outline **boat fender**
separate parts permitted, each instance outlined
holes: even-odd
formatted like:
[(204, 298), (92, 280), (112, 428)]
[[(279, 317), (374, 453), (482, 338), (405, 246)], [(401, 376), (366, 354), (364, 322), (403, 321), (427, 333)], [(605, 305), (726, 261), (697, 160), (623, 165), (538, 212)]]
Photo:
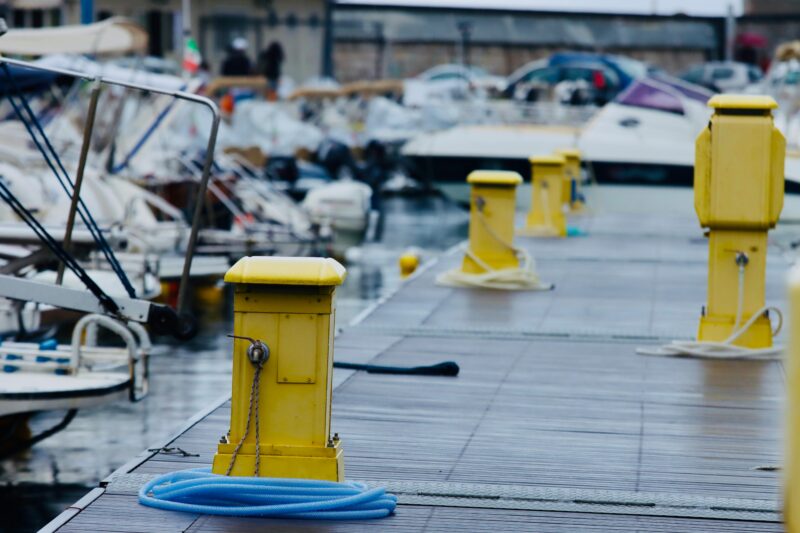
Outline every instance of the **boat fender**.
[(39, 343), (39, 349), (45, 351), (43, 350), (49, 351), (56, 350), (58, 345), (57, 340), (50, 338), (52, 339), (47, 339)]

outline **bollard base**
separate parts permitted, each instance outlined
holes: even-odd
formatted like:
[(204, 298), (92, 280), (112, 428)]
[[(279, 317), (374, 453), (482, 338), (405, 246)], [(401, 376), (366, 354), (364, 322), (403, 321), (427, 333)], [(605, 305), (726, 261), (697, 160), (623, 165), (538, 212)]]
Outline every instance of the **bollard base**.
[[(456, 270), (468, 275), (480, 275), (488, 273), (487, 267), (493, 271), (511, 269), (515, 269), (520, 267), (520, 261), (511, 248), (501, 255), (497, 254), (489, 256), (482, 256), (469, 251), (464, 255), (461, 268)], [(478, 262), (472, 256), (472, 255), (477, 256)]]
[[(340, 482), (345, 481), (343, 451), (340, 441), (336, 441), (332, 447), (261, 446), (259, 474), (263, 477), (313, 479)], [(253, 476), (255, 471), (255, 447), (251, 444), (245, 444), (237, 455), (230, 476)], [(213, 459), (212, 473), (224, 475), (231, 461), (234, 444), (222, 443)]]
[(528, 236), (555, 237), (566, 237), (566, 219), (561, 212), (551, 216), (549, 221), (541, 211), (530, 211), (526, 217), (526, 224), (517, 234)]
[(531, 225), (529, 224), (517, 230), (516, 233), (518, 236), (525, 237), (550, 238), (565, 238), (567, 235), (567, 229), (565, 224), (563, 228), (547, 225)]
[[(697, 338), (698, 341), (713, 342), (723, 342), (733, 333), (734, 321), (732, 317), (710, 315), (701, 317)], [(772, 326), (767, 316), (760, 316), (754, 324), (735, 341), (734, 345), (753, 349), (768, 348), (772, 346)], [(742, 324), (751, 317), (743, 315)]]

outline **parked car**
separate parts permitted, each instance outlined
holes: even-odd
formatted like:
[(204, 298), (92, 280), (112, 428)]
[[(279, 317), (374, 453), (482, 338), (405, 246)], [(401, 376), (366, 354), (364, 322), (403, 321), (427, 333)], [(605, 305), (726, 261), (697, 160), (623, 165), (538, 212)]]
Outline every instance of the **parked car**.
[(462, 91), (483, 90), (491, 95), (501, 93), (505, 88), (506, 81), (504, 77), (492, 75), (484, 69), (476, 66), (468, 66), (460, 64), (443, 64), (431, 68), (419, 74), (416, 78), (429, 82), (451, 86)]
[(745, 63), (721, 61), (715, 61), (694, 66), (680, 75), (682, 79), (718, 92), (728, 92), (744, 90), (748, 86), (761, 80), (763, 73), (759, 67)]
[(509, 98), (526, 101), (536, 101), (541, 99), (545, 93), (553, 90), (556, 86), (565, 82), (574, 84), (579, 96), (583, 90), (587, 101), (576, 101), (572, 103), (591, 103), (602, 105), (611, 100), (634, 80), (644, 77), (655, 70), (646, 64), (629, 58), (604, 54), (564, 52), (554, 54), (548, 58), (531, 62), (518, 69), (508, 77), (504, 95)]

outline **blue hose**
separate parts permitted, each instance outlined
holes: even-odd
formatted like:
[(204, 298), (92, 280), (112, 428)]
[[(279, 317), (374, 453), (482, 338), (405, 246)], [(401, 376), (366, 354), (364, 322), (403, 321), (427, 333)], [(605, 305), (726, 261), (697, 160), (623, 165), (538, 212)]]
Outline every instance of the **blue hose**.
[(144, 505), (165, 510), (227, 516), (252, 516), (332, 520), (349, 520), (382, 518), (393, 514), (398, 497), (386, 493), (384, 488), (369, 489), (365, 484), (356, 482), (341, 483), (316, 480), (255, 477), (230, 477), (211, 473), (209, 467), (172, 472), (158, 477), (143, 486), (139, 492), (139, 502)]

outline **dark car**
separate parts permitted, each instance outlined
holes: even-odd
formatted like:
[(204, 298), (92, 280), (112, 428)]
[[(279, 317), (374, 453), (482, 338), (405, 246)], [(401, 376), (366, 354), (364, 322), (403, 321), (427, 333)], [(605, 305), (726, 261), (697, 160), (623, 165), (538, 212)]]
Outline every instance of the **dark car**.
[(575, 83), (574, 103), (602, 105), (611, 100), (634, 80), (648, 75), (651, 70), (645, 63), (619, 56), (585, 53), (557, 53), (548, 58), (529, 63), (514, 72), (508, 79), (507, 87), (504, 93), (506, 97), (530, 102), (540, 100), (558, 84), (564, 82)]

